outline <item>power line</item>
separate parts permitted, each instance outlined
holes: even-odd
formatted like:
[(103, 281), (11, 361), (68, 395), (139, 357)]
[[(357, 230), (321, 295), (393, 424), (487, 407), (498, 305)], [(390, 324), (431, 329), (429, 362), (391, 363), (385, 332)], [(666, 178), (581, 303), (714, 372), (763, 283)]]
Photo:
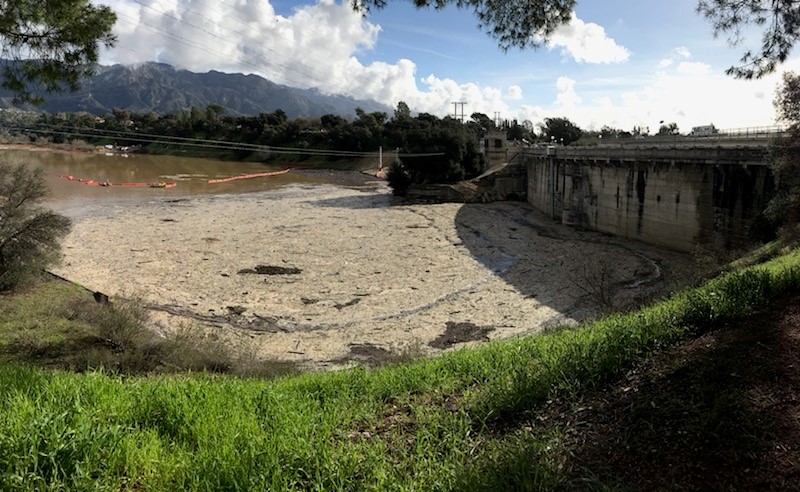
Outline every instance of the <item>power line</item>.
[[(246, 21), (251, 19), (246, 19), (240, 15), (240, 11), (235, 6), (220, 0), (215, 3), (224, 5), (230, 9), (230, 11), (235, 13), (238, 18)], [(228, 16), (231, 12), (224, 12), (213, 7), (203, 1), (195, 0), (198, 3), (223, 16)], [(294, 43), (294, 39), (283, 35), (279, 32), (275, 30), (269, 30), (270, 34), (284, 39)], [(337, 56), (340, 54), (329, 49), (324, 45), (315, 47), (316, 50), (322, 50)], [(303, 39), (308, 39), (299, 31), (293, 28), (292, 33), (293, 37)], [(248, 37), (251, 41), (260, 42), (262, 41), (236, 31), (219, 24), (220, 27), (224, 28)], [(317, 54), (312, 51), (304, 55), (313, 57)], [(315, 59), (324, 63), (329, 61), (328, 59), (320, 58)], [(202, 14), (200, 14), (195, 10), (187, 8), (186, 10), (194, 12), (205, 18)], [(262, 3), (255, 4), (260, 7)], [(214, 22), (212, 19), (207, 20)]]
[[(262, 56), (258, 52), (246, 46), (240, 46), (236, 43), (202, 27), (194, 24), (184, 19), (154, 8), (146, 4), (139, 0), (132, 0), (136, 3), (160, 15), (174, 20), (222, 41), (228, 43), (232, 44), (243, 51), (248, 51), (257, 56)], [(276, 61), (274, 64), (288, 71), (294, 72), (320, 84), (323, 82), (314, 76), (291, 66), (285, 65)], [(241, 34), (213, 21), (202, 14), (193, 10), (187, 8), (186, 11), (192, 12), (206, 20), (213, 23), (218, 27), (242, 35)], [(264, 48), (278, 56), (282, 56), (279, 52), (264, 45)], [(296, 81), (295, 82), (302, 86), (306, 84)], [(182, 36), (174, 35), (182, 38)]]
[[(240, 150), (257, 151), (281, 154), (290, 154), (313, 155), (329, 157), (374, 157), (379, 156), (379, 152), (348, 151), (274, 146), (268, 146), (229, 141), (161, 135), (146, 133), (130, 133), (112, 130), (102, 130), (71, 126), (39, 125), (40, 129), (28, 127), (7, 127), (8, 130), (45, 134), (51, 134), (72, 135), (86, 137), (100, 137), (117, 138), (136, 142), (181, 145), (228, 150)], [(396, 154), (400, 157), (407, 158), (444, 156), (446, 153), (414, 153)], [(66, 129), (74, 131), (63, 131), (58, 129)]]
[[(186, 142), (179, 142), (146, 138), (140, 138), (133, 136), (118, 137), (128, 141), (144, 143), (163, 144), (177, 146), (186, 146), (204, 148), (209, 148), (223, 150), (244, 150), (249, 151), (262, 150), (266, 152), (278, 154), (307, 155), (311, 155), (329, 157), (365, 157), (378, 154), (347, 155), (318, 153), (307, 152), (307, 149), (298, 149), (294, 151), (277, 150), (273, 150), (267, 147), (260, 149), (247, 146), (231, 145), (220, 145)], [(97, 137), (102, 135), (69, 131), (49, 130), (51, 129), (41, 130), (27, 128), (9, 128), (12, 130), (48, 135), (52, 134), (69, 136), (88, 137)]]
[[(121, 13), (117, 16), (123, 16), (122, 20), (138, 27), (142, 27), (145, 30), (161, 36), (165, 38), (205, 52), (209, 54), (225, 56), (225, 54), (220, 52), (213, 52), (203, 45), (197, 43), (182, 36), (173, 33), (162, 28), (145, 23), (131, 17), (125, 14)], [(137, 52), (129, 47), (119, 46), (135, 53)]]
[[(198, 43), (185, 37), (157, 26), (152, 25), (124, 14), (120, 14), (123, 16), (122, 20), (160, 36), (164, 37), (170, 40), (205, 52), (212, 55), (216, 55), (222, 57), (230, 57), (230, 54), (214, 50), (204, 45)], [(267, 65), (257, 65), (249, 61), (237, 58), (237, 62), (243, 65), (251, 67), (254, 71), (263, 72), (269, 72), (271, 67)], [(284, 73), (282, 76), (286, 81), (293, 83), (298, 86), (305, 86), (309, 83), (299, 81)], [(251, 51), (259, 58), (261, 58), (260, 54), (254, 51), (249, 48), (243, 47), (243, 50)], [(122, 48), (136, 53), (137, 51), (129, 47), (118, 45)], [(283, 68), (291, 69), (286, 67)]]
[(287, 151), (305, 150), (309, 152), (324, 152), (329, 154), (333, 153), (345, 155), (377, 155), (377, 153), (373, 153), (354, 151), (347, 151), (312, 149), (305, 149), (289, 147), (272, 146), (268, 146), (221, 140), (174, 136), (153, 134), (141, 132), (137, 132), (133, 133), (114, 130), (70, 126), (50, 125), (42, 125), (38, 125), (47, 129), (64, 129), (82, 131), (92, 131), (94, 136), (127, 138), (131, 135), (158, 139), (158, 141), (167, 141), (171, 140), (178, 141), (171, 143), (188, 142), (218, 144), (218, 147), (223, 148), (226, 146), (235, 146), (241, 149), (246, 149), (268, 151), (274, 150)]
[[(162, 136), (150, 134), (128, 133), (108, 130), (102, 131), (87, 129), (83, 132), (74, 130), (68, 131), (59, 130), (56, 128), (78, 128), (76, 127), (60, 127), (54, 126), (50, 128), (8, 128), (17, 131), (24, 131), (42, 134), (51, 134), (72, 135), (84, 137), (100, 137), (115, 138), (138, 142), (178, 145), (218, 149), (223, 150), (236, 150), (259, 151), (283, 154), (293, 154), (316, 155), (331, 157), (359, 157), (378, 156), (377, 152), (370, 153), (366, 152), (325, 150), (284, 147), (280, 148), (228, 141), (201, 139), (195, 139), (183, 137)], [(84, 133), (88, 130), (92, 133)]]
[[(122, 20), (148, 31), (161, 36), (170, 40), (202, 51), (211, 55), (215, 55), (223, 57), (228, 57), (231, 55), (210, 48), (204, 45), (200, 44), (185, 37), (171, 32), (159, 27), (137, 20), (131, 20), (130, 16), (123, 14)], [(237, 58), (237, 62), (250, 67), (257, 71), (268, 72), (269, 66), (260, 66), (248, 61)], [(300, 86), (307, 85), (284, 74), (283, 76), (286, 80), (294, 83)], [(136, 50), (125, 46), (120, 47), (136, 53)]]
[[(227, 54), (217, 51), (216, 52), (209, 50), (206, 46), (201, 45), (182, 36), (169, 32), (162, 28), (145, 23), (138, 20), (131, 20), (133, 18), (123, 13), (118, 13), (119, 19), (148, 31), (166, 38), (170, 40), (205, 52), (211, 55), (228, 56)], [(250, 66), (256, 70), (263, 68), (245, 61), (239, 60), (240, 63)], [(91, 90), (85, 89), (76, 93), (77, 96), (91, 94)], [(134, 53), (138, 53), (137, 51), (129, 47), (122, 45), (116, 45), (118, 47)], [(288, 81), (293, 79), (287, 77)]]

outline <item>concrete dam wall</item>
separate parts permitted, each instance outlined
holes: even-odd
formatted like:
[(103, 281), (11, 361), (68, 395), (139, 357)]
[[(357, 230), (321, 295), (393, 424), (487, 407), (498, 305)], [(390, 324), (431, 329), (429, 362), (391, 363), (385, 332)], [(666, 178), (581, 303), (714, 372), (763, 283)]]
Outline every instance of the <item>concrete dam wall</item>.
[(742, 247), (749, 241), (749, 228), (756, 216), (762, 211), (774, 188), (773, 176), (765, 163), (765, 148), (643, 149), (581, 149), (559, 148), (554, 150), (528, 153), (524, 159), (527, 170), (527, 201), (535, 208), (566, 224), (630, 238), (681, 251), (690, 251), (699, 245), (710, 249)]

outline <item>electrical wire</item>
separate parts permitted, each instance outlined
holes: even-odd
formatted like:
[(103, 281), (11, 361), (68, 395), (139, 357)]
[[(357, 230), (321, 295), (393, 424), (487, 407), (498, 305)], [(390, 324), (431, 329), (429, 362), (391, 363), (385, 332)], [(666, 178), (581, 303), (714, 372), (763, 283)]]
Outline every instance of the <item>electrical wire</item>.
[[(171, 32), (164, 29), (133, 18), (122, 13), (122, 20), (138, 27), (142, 27), (145, 30), (161, 36), (173, 41), (202, 51), (209, 54), (225, 58), (229, 58), (230, 54), (209, 48), (185, 37)], [(237, 62), (253, 69), (254, 71), (264, 73), (270, 71), (270, 67), (257, 65), (252, 62), (238, 58)], [(308, 82), (302, 82), (282, 73), (284, 79), (295, 84), (300, 87), (307, 86)], [(129, 47), (123, 46), (126, 50), (137, 52)], [(242, 48), (248, 50), (250, 48)]]
[[(133, 134), (135, 137), (145, 137), (152, 138), (154, 142), (168, 142), (171, 140), (178, 141), (173, 143), (188, 142), (213, 144), (220, 148), (235, 147), (240, 150), (277, 151), (284, 151), (293, 152), (302, 150), (311, 153), (324, 153), (328, 155), (357, 156), (377, 155), (376, 152), (342, 151), (334, 150), (312, 149), (307, 149), (288, 147), (268, 146), (221, 140), (161, 135), (139, 132)], [(126, 138), (132, 134), (128, 132), (112, 130), (100, 130), (83, 127), (52, 125), (38, 125), (49, 130), (59, 130), (64, 129), (82, 131), (93, 131), (92, 135), (102, 137), (111, 137)]]
[[(267, 153), (308, 155), (330, 157), (379, 157), (380, 152), (345, 151), (275, 146), (267, 146), (229, 141), (160, 135), (145, 133), (130, 133), (112, 130), (101, 130), (71, 126), (39, 125), (42, 129), (27, 127), (7, 127), (6, 129), (13, 131), (46, 134), (72, 135), (83, 137), (96, 137), (118, 138), (130, 141), (181, 146), (180, 145), (225, 150), (235, 150), (258, 151)], [(444, 156), (442, 152), (430, 153), (395, 153), (396, 157), (405, 158), (431, 157)], [(74, 131), (63, 131), (58, 128), (73, 130)], [(94, 133), (83, 133), (89, 131)]]
[[(215, 8), (204, 1), (194, 0), (194, 4), (195, 2), (224, 17), (230, 17), (231, 13), (246, 23), (253, 19), (242, 17), (237, 7), (228, 3), (220, 1), (215, 2), (228, 7), (230, 11), (224, 12)], [(292, 38), (284, 35), (280, 32), (276, 30), (269, 30), (270, 35), (276, 36), (293, 43), (296, 40), (294, 38), (307, 39), (300, 30), (292, 29)], [(218, 27), (222, 28), (245, 37), (251, 41), (257, 43), (263, 43), (263, 40), (256, 39), (251, 36), (218, 23)], [(316, 51), (309, 51), (303, 56), (315, 60), (319, 63), (327, 63), (331, 60), (328, 58), (318, 57)], [(314, 47), (318, 51), (325, 51), (334, 56), (341, 56), (341, 54), (333, 51), (324, 45)], [(186, 7), (185, 9), (198, 15), (204, 18), (210, 22), (217, 22), (200, 13), (196, 10)], [(259, 2), (255, 5), (258, 7), (263, 3)]]
[[(248, 51), (257, 56), (261, 54), (246, 46), (241, 46), (236, 43), (202, 27), (192, 23), (182, 18), (157, 9), (139, 0), (131, 0), (143, 7), (165, 17), (169, 18), (222, 41), (228, 43), (232, 44), (243, 51)], [(273, 63), (287, 71), (294, 72), (321, 85), (324, 82), (310, 74), (279, 62)], [(202, 14), (191, 9), (186, 8), (185, 10), (193, 13), (213, 23), (218, 27), (233, 32), (232, 30), (213, 21)], [(278, 56), (282, 56), (279, 52), (264, 45), (265, 49)], [(301, 84), (299, 85), (304, 86), (309, 84)]]
[[(132, 137), (124, 137), (125, 140), (134, 142), (160, 144), (176, 146), (184, 146), (204, 148), (209, 148), (221, 150), (241, 150), (252, 151), (259, 150), (251, 147), (247, 147), (232, 145), (226, 146), (200, 143), (167, 141), (143, 138)], [(25, 129), (16, 129), (14, 130), (28, 132), (36, 134), (50, 135), (52, 134), (59, 135), (85, 137), (98, 137), (98, 134), (92, 134), (69, 131)], [(268, 148), (263, 148), (265, 152), (280, 154), (307, 155), (324, 156), (327, 155), (319, 153), (312, 154), (304, 151), (306, 149), (298, 149), (298, 151), (273, 151)], [(364, 157), (367, 155), (353, 155), (348, 157)], [(341, 155), (331, 155), (327, 157), (346, 157)]]

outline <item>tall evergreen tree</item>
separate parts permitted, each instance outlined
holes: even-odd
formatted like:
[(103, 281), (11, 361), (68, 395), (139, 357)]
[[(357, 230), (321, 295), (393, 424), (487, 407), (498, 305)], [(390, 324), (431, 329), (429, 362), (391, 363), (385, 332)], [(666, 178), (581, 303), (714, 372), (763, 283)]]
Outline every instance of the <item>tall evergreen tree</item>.
[(117, 17), (109, 7), (94, 5), (88, 0), (0, 0), (0, 56), (3, 60), (0, 85), (14, 93), (19, 101), (41, 102), (44, 93), (78, 89), (81, 80), (91, 74), (98, 59), (100, 45), (111, 47), (115, 40), (111, 30)]
[(789, 72), (784, 74), (782, 83), (779, 87), (774, 102), (779, 118), (785, 122), (790, 123), (789, 136), (785, 138), (775, 139), (771, 149), (771, 165), (777, 184), (776, 194), (768, 205), (765, 215), (773, 224), (782, 230), (784, 236), (793, 240), (800, 239), (800, 75)]

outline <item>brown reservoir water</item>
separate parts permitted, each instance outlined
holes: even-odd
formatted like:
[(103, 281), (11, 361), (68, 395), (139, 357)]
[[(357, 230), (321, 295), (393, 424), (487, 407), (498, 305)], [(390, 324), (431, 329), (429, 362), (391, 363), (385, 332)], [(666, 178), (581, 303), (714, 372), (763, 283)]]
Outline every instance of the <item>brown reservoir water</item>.
[[(22, 163), (42, 168), (48, 185), (51, 191), (47, 198), (47, 202), (63, 204), (75, 201), (83, 202), (106, 201), (113, 202), (154, 198), (178, 197), (192, 195), (243, 193), (269, 190), (292, 184), (321, 182), (321, 180), (294, 172), (273, 176), (238, 180), (225, 183), (208, 184), (209, 180), (252, 174), (283, 170), (291, 167), (291, 165), (220, 161), (210, 159), (147, 155), (107, 155), (91, 153), (65, 152), (31, 149), (0, 149), (0, 162), (8, 164)], [(128, 183), (144, 183), (165, 182), (176, 183), (175, 188), (165, 188), (86, 185), (77, 179), (91, 180), (95, 182)], [(72, 181), (59, 176), (74, 176)]]

